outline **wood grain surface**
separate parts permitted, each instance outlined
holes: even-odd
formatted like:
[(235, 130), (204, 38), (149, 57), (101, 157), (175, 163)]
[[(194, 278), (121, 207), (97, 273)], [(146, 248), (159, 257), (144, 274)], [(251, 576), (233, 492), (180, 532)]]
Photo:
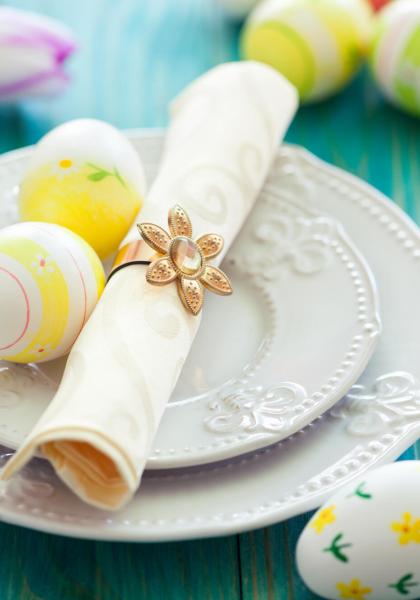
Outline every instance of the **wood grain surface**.
[[(75, 30), (79, 43), (79, 51), (70, 64), (73, 82), (67, 93), (57, 99), (22, 103), (18, 106), (0, 108), (0, 152), (35, 142), (53, 126), (75, 117), (90, 116), (104, 119), (122, 128), (164, 126), (167, 122), (167, 102), (190, 81), (219, 62), (236, 59), (239, 26), (228, 19), (213, 0), (36, 0), (9, 0), (6, 4), (40, 12), (60, 19)], [(0, 600), (237, 600), (306, 600), (315, 598), (300, 581), (295, 569), (294, 554), (297, 537), (310, 516), (306, 515), (266, 529), (222, 539), (164, 544), (112, 544), (66, 539), (0, 524)], [(301, 109), (287, 137), (288, 141), (303, 145), (322, 158), (364, 178), (390, 196), (416, 220), (420, 220), (420, 123), (385, 104), (365, 72), (345, 92), (323, 104)], [(407, 451), (403, 458), (418, 457), (419, 445)]]

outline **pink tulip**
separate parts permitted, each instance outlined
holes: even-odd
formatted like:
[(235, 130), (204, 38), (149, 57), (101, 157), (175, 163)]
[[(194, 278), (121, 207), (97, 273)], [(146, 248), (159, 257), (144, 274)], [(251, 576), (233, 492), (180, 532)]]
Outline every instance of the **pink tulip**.
[(0, 102), (11, 102), (26, 96), (33, 96), (52, 95), (58, 93), (65, 87), (69, 80), (68, 76), (64, 71), (64, 64), (67, 58), (72, 54), (76, 47), (72, 34), (66, 27), (54, 20), (37, 14), (7, 7), (0, 6)]

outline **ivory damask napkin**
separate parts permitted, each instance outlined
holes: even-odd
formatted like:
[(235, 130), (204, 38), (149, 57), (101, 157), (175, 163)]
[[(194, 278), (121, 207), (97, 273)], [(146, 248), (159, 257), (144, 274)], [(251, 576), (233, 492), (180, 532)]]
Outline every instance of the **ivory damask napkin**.
[[(3, 470), (1, 478), (8, 478), (31, 458), (37, 449), (51, 462), (59, 477), (83, 500), (100, 508), (117, 509), (130, 500), (139, 485), (148, 455), (166, 404), (176, 383), (200, 323), (200, 317), (189, 314), (179, 299), (175, 283), (162, 287), (154, 287), (145, 281), (145, 266), (133, 265), (120, 270), (111, 279), (101, 299), (70, 354), (61, 384), (52, 402), (25, 442)], [(253, 61), (220, 65), (190, 85), (173, 103), (162, 166), (139, 217), (141, 222), (154, 222), (166, 228), (168, 209), (176, 203), (186, 209), (191, 219), (195, 237), (212, 232), (225, 237), (224, 251), (212, 264), (218, 264), (237, 234), (254, 203), (270, 167), (276, 148), (296, 112), (297, 98), (295, 88), (270, 67)], [(127, 240), (139, 239), (134, 227)], [(222, 312), (224, 299), (219, 299)]]

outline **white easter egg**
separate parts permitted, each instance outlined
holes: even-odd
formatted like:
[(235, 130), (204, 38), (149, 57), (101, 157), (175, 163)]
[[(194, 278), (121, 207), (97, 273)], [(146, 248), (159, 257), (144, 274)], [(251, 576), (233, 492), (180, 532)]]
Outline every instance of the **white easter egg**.
[(297, 565), (301, 576), (310, 589), (326, 599), (382, 600), (396, 600), (404, 597), (413, 599), (420, 598), (420, 461), (402, 461), (378, 469), (367, 474), (362, 478), (346, 487), (327, 502), (314, 516), (301, 534), (297, 547)]
[(35, 148), (21, 185), (19, 203), (21, 219), (25, 221), (43, 221), (64, 226), (81, 236), (94, 248), (101, 258), (105, 258), (115, 252), (131, 226), (142, 205), (146, 188), (144, 169), (138, 153), (125, 136), (112, 125), (93, 119), (78, 119), (59, 126), (42, 138)]
[(371, 54), (371, 68), (378, 84), (386, 97), (394, 104), (416, 116), (420, 117), (420, 3), (416, 0), (396, 0), (385, 7), (378, 14), (376, 25), (376, 34)]
[(0, 229), (0, 359), (19, 363), (42, 362), (56, 358), (68, 353), (91, 313), (104, 288), (105, 276), (101, 262), (92, 248), (81, 238), (63, 227), (45, 223), (27, 222)]
[(297, 88), (302, 103), (322, 100), (338, 92), (352, 79), (363, 62), (370, 48), (372, 28), (372, 8), (367, 0), (263, 0), (251, 13), (243, 29), (241, 36), (241, 53), (243, 58), (263, 62), (273, 67), (286, 77)]

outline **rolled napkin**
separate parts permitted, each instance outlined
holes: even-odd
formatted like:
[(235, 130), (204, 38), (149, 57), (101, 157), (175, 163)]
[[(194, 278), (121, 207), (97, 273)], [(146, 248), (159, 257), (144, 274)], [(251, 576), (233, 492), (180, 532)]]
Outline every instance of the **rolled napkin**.
[(73, 36), (69, 29), (57, 21), (38, 14), (8, 7), (0, 6), (0, 102), (12, 102), (27, 96), (53, 95), (64, 89), (69, 81), (69, 77), (64, 70), (64, 63), (76, 48)]
[[(183, 366), (200, 323), (200, 317), (190, 314), (179, 299), (175, 282), (162, 288), (146, 283), (144, 266), (132, 265), (115, 273), (94, 312), (71, 352), (60, 387), (54, 399), (23, 445), (2, 471), (2, 478), (7, 478), (25, 464), (38, 449), (52, 464), (58, 475), (80, 498), (99, 508), (118, 509), (130, 499), (138, 487), (161, 417)], [(218, 264), (237, 234), (254, 203), (270, 167), (277, 146), (291, 121), (297, 106), (296, 90), (270, 67), (254, 62), (226, 63), (210, 71), (188, 87), (173, 104), (162, 166), (141, 214), (141, 222), (156, 223), (166, 228), (167, 209), (178, 203), (188, 212), (192, 222), (194, 238), (212, 232), (225, 237), (224, 250), (212, 264)], [(137, 230), (133, 229), (125, 242), (139, 239)]]

